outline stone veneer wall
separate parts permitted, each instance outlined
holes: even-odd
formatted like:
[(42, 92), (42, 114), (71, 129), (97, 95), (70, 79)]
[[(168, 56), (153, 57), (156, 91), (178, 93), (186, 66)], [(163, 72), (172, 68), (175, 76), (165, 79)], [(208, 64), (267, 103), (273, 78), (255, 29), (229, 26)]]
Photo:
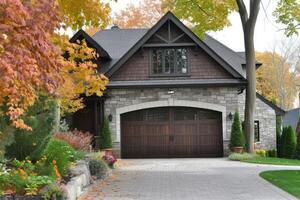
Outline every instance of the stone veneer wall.
[[(256, 148), (271, 150), (276, 148), (276, 114), (274, 109), (273, 109), (258, 98), (256, 98), (256, 103), (255, 120), (259, 120), (260, 136), (260, 142), (256, 142)], [(241, 120), (244, 120), (245, 97), (245, 90), (243, 93), (239, 95), (239, 107)]]
[[(112, 130), (113, 145), (114, 151), (118, 155), (120, 152), (120, 143), (117, 137), (117, 130), (116, 109), (131, 105), (133, 105), (147, 102), (160, 101), (167, 100), (165, 101), (174, 100), (180, 100), (195, 101), (224, 106), (226, 109), (226, 115), (227, 117), (230, 112), (233, 113), (238, 110), (238, 95), (237, 88), (233, 87), (230, 88), (224, 87), (198, 88), (192, 87), (194, 88), (171, 88), (174, 92), (174, 94), (168, 94), (169, 88), (141, 89), (114, 89), (108, 90), (108, 94), (109, 98), (105, 102), (105, 114), (107, 115), (112, 114), (113, 118), (111, 123), (110, 121), (110, 126)], [(228, 150), (228, 142), (230, 135), (232, 121), (226, 117), (226, 128), (224, 139), (224, 154), (227, 154)]]

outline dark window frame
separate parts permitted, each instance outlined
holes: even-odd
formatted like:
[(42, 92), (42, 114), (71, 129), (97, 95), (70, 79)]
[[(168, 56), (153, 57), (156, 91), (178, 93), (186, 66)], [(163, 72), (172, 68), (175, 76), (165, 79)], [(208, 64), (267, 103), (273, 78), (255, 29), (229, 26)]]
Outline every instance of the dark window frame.
[[(259, 120), (254, 120), (254, 141), (255, 143), (260, 142), (260, 138), (261, 140), (260, 135), (260, 124)], [(245, 123), (243, 120), (241, 125), (242, 125), (243, 133), (244, 131), (245, 126), (244, 128), (245, 124)], [(258, 133), (256, 134), (255, 132), (257, 129)], [(257, 124), (257, 128), (256, 130), (256, 126)], [(258, 136), (256, 139), (256, 135)]]
[[(190, 76), (189, 63), (189, 49), (185, 47), (181, 47), (180, 46), (176, 47), (168, 47), (152, 48), (149, 50), (150, 66), (150, 71), (149, 76), (152, 77), (183, 77)], [(170, 50), (171, 49), (175, 49), (175, 52), (176, 52), (176, 49), (185, 49), (186, 51), (186, 73), (179, 73), (177, 69), (178, 69), (178, 65), (174, 65), (174, 73), (166, 73), (164, 72), (165, 66), (165, 54), (166, 50)], [(163, 52), (162, 59), (162, 73), (154, 73), (153, 62), (153, 51), (155, 50), (160, 50)], [(174, 56), (174, 63), (176, 63), (176, 58), (177, 60), (176, 53), (175, 53)]]
[[(254, 123), (254, 136), (255, 142), (260, 142), (260, 125), (259, 120), (255, 120)], [(256, 132), (257, 130), (257, 134)]]

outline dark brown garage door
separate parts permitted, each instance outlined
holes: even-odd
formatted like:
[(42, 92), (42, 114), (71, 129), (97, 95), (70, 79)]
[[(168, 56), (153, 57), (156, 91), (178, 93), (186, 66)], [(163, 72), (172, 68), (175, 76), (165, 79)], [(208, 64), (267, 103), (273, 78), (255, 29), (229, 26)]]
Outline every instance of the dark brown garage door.
[(213, 111), (201, 109), (184, 107), (163, 107), (159, 108), (146, 109), (123, 114), (121, 117), (121, 153), (123, 158), (156, 158), (179, 157), (221, 157), (223, 153), (222, 134), (222, 118), (221, 113)]

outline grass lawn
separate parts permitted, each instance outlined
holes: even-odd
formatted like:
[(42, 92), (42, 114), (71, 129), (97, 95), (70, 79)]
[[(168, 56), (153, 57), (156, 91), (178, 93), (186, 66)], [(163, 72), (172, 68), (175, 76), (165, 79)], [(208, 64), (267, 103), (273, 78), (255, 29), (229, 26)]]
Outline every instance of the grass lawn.
[(242, 160), (242, 162), (253, 163), (261, 164), (265, 164), (282, 165), (299, 166), (300, 166), (300, 160), (288, 159), (280, 158), (264, 157), (255, 157), (255, 158), (247, 160)]
[(260, 176), (269, 182), (285, 191), (298, 198), (300, 198), (300, 170), (279, 170), (277, 171), (267, 171), (260, 173)]

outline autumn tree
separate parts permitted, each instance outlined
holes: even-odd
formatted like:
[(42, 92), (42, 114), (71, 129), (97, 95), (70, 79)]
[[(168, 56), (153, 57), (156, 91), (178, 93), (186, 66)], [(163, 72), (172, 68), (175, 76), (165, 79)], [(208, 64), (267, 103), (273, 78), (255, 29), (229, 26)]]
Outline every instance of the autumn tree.
[(148, 28), (152, 27), (165, 13), (166, 11), (167, 10), (163, 9), (162, 4), (160, 0), (143, 0), (145, 1), (140, 1), (138, 5), (136, 5), (132, 3), (130, 4), (124, 9), (115, 14), (115, 16), (112, 22), (122, 28)]
[[(77, 41), (77, 43), (70, 43), (69, 38), (65, 35), (54, 34), (53, 39), (56, 45), (60, 48), (62, 52), (67, 52), (67, 56), (65, 57), (62, 69), (60, 73), (63, 81), (58, 90), (58, 103), (60, 108), (59, 112), (62, 116), (66, 113), (72, 113), (84, 107), (83, 100), (79, 95), (84, 94), (89, 97), (94, 94), (98, 96), (102, 96), (106, 86), (108, 83), (108, 79), (103, 74), (99, 74), (97, 70), (97, 65), (92, 61), (98, 59), (98, 55), (93, 48), (89, 48), (85, 42), (86, 41)], [(91, 29), (95, 30), (105, 28), (110, 21), (110, 16), (109, 14), (111, 10), (109, 4), (102, 1), (94, 0), (89, 0), (77, 2), (75, 7), (74, 4), (74, 0), (66, 0), (68, 1), (57, 0), (60, 13), (63, 17), (62, 23), (65, 25), (61, 29), (70, 28), (74, 30), (81, 28)], [(58, 117), (57, 121), (59, 121), (59, 115)]]
[(257, 89), (259, 93), (260, 93), (270, 100), (275, 99), (278, 105), (283, 108), (287, 110), (292, 108), (299, 89), (299, 70), (300, 66), (299, 45), (292, 40), (291, 40), (277, 44), (277, 48), (273, 47), (273, 51), (260, 53), (256, 54), (258, 60), (264, 64), (257, 70)]
[(63, 17), (62, 21), (65, 28), (69, 27), (74, 30), (77, 30), (83, 27), (94, 27), (105, 28), (109, 24), (110, 20), (110, 15), (111, 9), (109, 3), (102, 0), (86, 0), (82, 1), (74, 0), (57, 0), (57, 2), (61, 16)]
[(51, 42), (50, 38), (55, 29), (59, 28), (61, 20), (58, 14), (58, 8), (55, 3), (55, 0), (24, 1), (16, 0), (5, 0), (0, 2), (0, 45), (1, 49), (0, 58), (0, 72), (1, 76), (0, 83), (0, 106), (5, 105), (9, 108), (7, 111), (0, 110), (0, 116), (8, 115), (13, 125), (18, 128), (32, 129), (26, 125), (20, 117), (29, 106), (33, 105), (37, 97), (37, 91), (43, 90), (55, 96), (58, 87), (61, 82), (60, 71), (63, 65), (63, 59), (61, 55), (61, 51)]
[(82, 99), (80, 96), (82, 94), (89, 96), (93, 95), (102, 96), (108, 82), (108, 78), (102, 74), (97, 72), (97, 65), (93, 63), (93, 60), (97, 59), (98, 56), (94, 49), (88, 47), (85, 41), (78, 41), (78, 43), (70, 43), (67, 37), (63, 37), (61, 36), (59, 41), (62, 42), (61, 47), (64, 52), (67, 52), (67, 56), (65, 56), (64, 64), (60, 73), (63, 80), (63, 84), (59, 87), (58, 92), (59, 101), (60, 107), (60, 114), (63, 115), (66, 113), (72, 113), (84, 107)]

